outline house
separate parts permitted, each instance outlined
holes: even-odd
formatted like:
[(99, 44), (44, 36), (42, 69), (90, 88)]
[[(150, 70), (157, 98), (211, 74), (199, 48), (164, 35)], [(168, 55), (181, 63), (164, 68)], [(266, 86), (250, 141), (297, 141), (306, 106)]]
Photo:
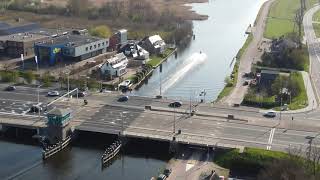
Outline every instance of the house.
[(19, 20), (16, 21), (16, 22), (9, 24), (10, 23), (0, 22), (0, 36), (10, 35), (14, 34), (30, 32), (34, 30), (36, 30), (40, 28), (39, 24), (37, 23), (22, 22)]
[(26, 57), (34, 57), (34, 43), (38, 42), (39, 41), (43, 41), (49, 38), (49, 36), (45, 35), (38, 34), (32, 33), (17, 33), (19, 34), (14, 34), (2, 36), (0, 36), (0, 55), (15, 58), (21, 57), (21, 53), (22, 54)]
[(122, 53), (118, 53), (109, 59), (100, 67), (101, 73), (104, 76), (114, 77), (118, 77), (124, 75), (127, 71), (126, 69), (128, 64), (128, 60), (126, 56)]
[(153, 54), (160, 54), (164, 53), (164, 52), (166, 48), (166, 44), (159, 35), (152, 35), (154, 36), (150, 36), (143, 39), (139, 44), (142, 47), (150, 53)]
[(131, 41), (121, 47), (119, 51), (120, 52), (124, 53), (127, 57), (137, 60), (142, 60), (142, 61), (150, 59), (149, 58), (149, 52), (144, 49), (135, 42), (133, 41)]
[(48, 40), (35, 43), (35, 53), (38, 57), (39, 63), (47, 63), (53, 65), (57, 62), (70, 59), (79, 61), (94, 57), (100, 54), (105, 53), (107, 48), (109, 45), (109, 39), (101, 38), (94, 37), (86, 35), (76, 34), (65, 32), (66, 33), (52, 35)]
[(259, 79), (260, 85), (270, 86), (275, 79), (279, 76), (281, 75), (282, 76), (290, 76), (290, 74), (289, 73), (285, 73), (281, 72), (278, 70), (261, 70), (260, 77), (260, 81)]
[(126, 29), (123, 29), (119, 30), (114, 34), (110, 37), (110, 44), (108, 48), (108, 51), (117, 51), (121, 45), (123, 45), (127, 43), (128, 41), (128, 37), (127, 33), (128, 34)]

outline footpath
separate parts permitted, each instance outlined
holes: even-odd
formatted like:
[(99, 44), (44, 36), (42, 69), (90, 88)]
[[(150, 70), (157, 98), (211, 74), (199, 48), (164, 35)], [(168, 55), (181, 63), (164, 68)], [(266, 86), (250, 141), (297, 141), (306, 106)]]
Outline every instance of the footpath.
[(226, 97), (221, 100), (221, 103), (231, 105), (236, 104), (240, 104), (242, 101), (247, 91), (248, 86), (243, 86), (243, 82), (245, 81), (244, 77), (242, 76), (243, 74), (251, 71), (251, 69), (252, 63), (256, 60), (254, 59), (260, 58), (262, 52), (258, 50), (258, 46), (259, 48), (263, 40), (263, 36), (265, 28), (266, 22), (270, 7), (274, 0), (269, 0), (263, 5), (256, 20), (256, 23), (252, 31), (253, 39), (246, 50), (245, 51), (240, 60), (240, 63), (238, 71), (238, 77), (237, 83), (235, 87), (232, 91), (230, 95)]

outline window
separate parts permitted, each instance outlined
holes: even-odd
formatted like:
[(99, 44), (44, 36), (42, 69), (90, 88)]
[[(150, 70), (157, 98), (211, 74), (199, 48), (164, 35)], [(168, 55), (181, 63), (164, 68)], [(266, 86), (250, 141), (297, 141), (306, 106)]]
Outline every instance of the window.
[(102, 42), (102, 46), (104, 46), (104, 42)]
[(98, 47), (99, 49), (101, 45), (101, 44), (99, 42)]
[(98, 46), (94, 45), (94, 49), (96, 49), (96, 47)]
[(88, 47), (86, 47), (86, 51), (88, 51)]
[(90, 46), (90, 50), (92, 50), (92, 46)]

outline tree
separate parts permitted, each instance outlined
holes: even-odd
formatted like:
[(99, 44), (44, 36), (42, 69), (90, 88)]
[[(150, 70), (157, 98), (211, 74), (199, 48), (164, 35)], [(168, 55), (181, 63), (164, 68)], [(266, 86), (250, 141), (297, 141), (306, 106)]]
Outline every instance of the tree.
[(51, 80), (50, 74), (51, 73), (47, 72), (43, 75), (42, 80), (42, 82), (44, 87), (50, 87), (52, 83)]
[(90, 5), (89, 1), (87, 0), (69, 0), (68, 5), (67, 3), (67, 7), (70, 13), (75, 16), (79, 16), (85, 14), (83, 15), (87, 15)]
[(105, 25), (100, 25), (102, 26), (98, 26), (94, 28), (90, 29), (90, 31), (89, 31), (92, 36), (96, 36), (102, 38), (107, 38), (111, 36), (111, 31), (109, 27)]

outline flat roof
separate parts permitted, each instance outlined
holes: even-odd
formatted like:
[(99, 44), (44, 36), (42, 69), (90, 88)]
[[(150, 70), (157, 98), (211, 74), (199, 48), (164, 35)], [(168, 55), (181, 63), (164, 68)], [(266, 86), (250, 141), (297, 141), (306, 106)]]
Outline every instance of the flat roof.
[(47, 46), (53, 45), (64, 44), (69, 47), (77, 47), (86, 44), (98, 41), (103, 39), (90, 36), (82, 35), (76, 35), (69, 34), (65, 35), (57, 35), (57, 37), (52, 37), (49, 39), (39, 44)]
[(23, 42), (34, 41), (42, 39), (47, 37), (49, 36), (39, 34), (27, 33), (18, 33), (16, 34), (7, 35), (3, 36), (0, 36), (0, 41), (10, 41)]

